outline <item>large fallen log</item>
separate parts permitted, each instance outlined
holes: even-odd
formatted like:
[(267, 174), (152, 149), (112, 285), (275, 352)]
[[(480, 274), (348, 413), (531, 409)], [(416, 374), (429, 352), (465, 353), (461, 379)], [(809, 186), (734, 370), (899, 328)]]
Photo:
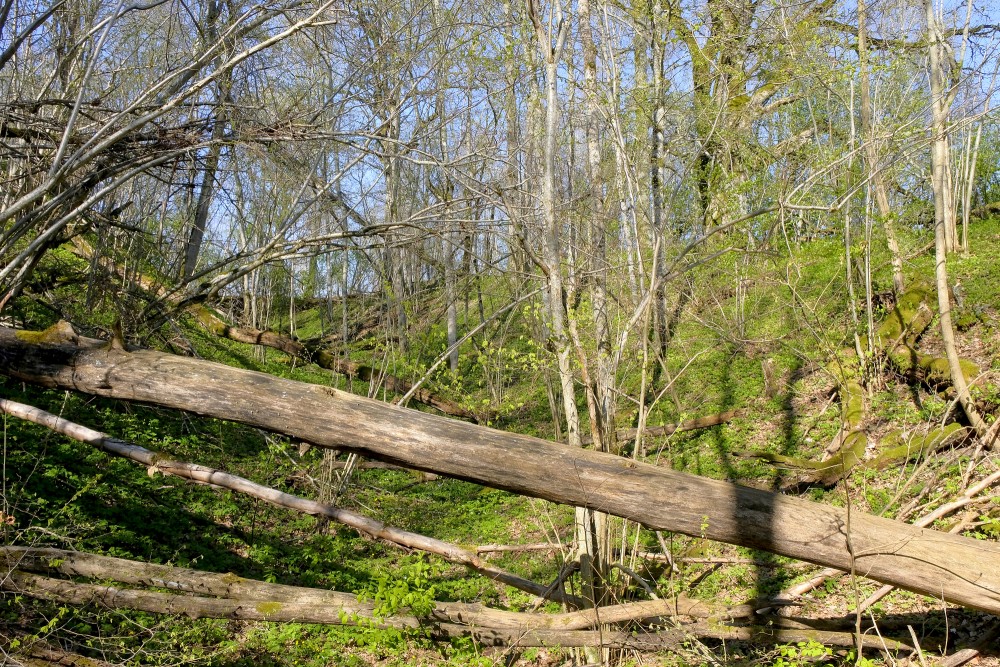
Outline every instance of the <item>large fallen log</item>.
[[(45, 642), (25, 633), (19, 633), (15, 632), (10, 639), (16, 639), (21, 643), (19, 648), (5, 655), (5, 663), (13, 667), (116, 667), (113, 663), (84, 656), (55, 648)], [(0, 639), (10, 641), (1, 634)]]
[(46, 332), (20, 332), (0, 327), (0, 373), (41, 385), (163, 406), (249, 424), (327, 447), (351, 450), (379, 459), (565, 504), (584, 506), (632, 520), (653, 529), (671, 531), (754, 548), (844, 570), (943, 600), (1000, 614), (1000, 545), (936, 532), (857, 512), (665, 469), (608, 454), (564, 446), (528, 436), (512, 434), (381, 403), (325, 387), (306, 384), (210, 362), (145, 350), (125, 351), (117, 345), (77, 337), (66, 324)]
[[(216, 611), (253, 609), (257, 615), (243, 617), (286, 622), (345, 623), (345, 619), (379, 620), (394, 627), (419, 627), (422, 620), (402, 612), (380, 620), (374, 602), (358, 600), (358, 595), (331, 590), (283, 585), (223, 574), (52, 548), (0, 547), (0, 564), (14, 581), (8, 583), (0, 581), (0, 589), (31, 591), (25, 583), (43, 584), (53, 591), (65, 589), (71, 582), (46, 577), (46, 583), (25, 574), (30, 573), (49, 575), (56, 573), (72, 577), (116, 582), (115, 590), (125, 590), (121, 585), (170, 589), (184, 595), (163, 594), (141, 588), (132, 590), (133, 600), (157, 600), (168, 603), (164, 607), (123, 605), (128, 608), (167, 613), (197, 613), (199, 599), (210, 599), (208, 611), (221, 600), (226, 601)], [(725, 608), (685, 597), (675, 599), (649, 600), (553, 614), (516, 612), (490, 608), (477, 603), (451, 602), (434, 602), (424, 621), (519, 631), (539, 630), (573, 631), (591, 629), (602, 624), (681, 616), (711, 620), (715, 623), (753, 619), (756, 606), (748, 604)], [(90, 599), (75, 598), (64, 600), (83, 604)], [(77, 594), (96, 589), (74, 589)], [(20, 580), (13, 574), (20, 571)]]

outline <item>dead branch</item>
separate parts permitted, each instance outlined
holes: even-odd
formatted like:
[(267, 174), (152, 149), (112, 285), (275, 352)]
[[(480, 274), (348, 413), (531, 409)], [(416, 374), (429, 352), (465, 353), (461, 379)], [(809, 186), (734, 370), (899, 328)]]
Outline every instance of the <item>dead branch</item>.
[(534, 544), (510, 544), (506, 545), (496, 544), (479, 545), (476, 549), (477, 554), (503, 552), (519, 552), (542, 551), (552, 551), (565, 550), (567, 547), (561, 544), (547, 543), (538, 543)]
[[(182, 600), (160, 610), (166, 613), (190, 613), (183, 600), (198, 599), (229, 601), (221, 606), (205, 605), (202, 610), (213, 613), (238, 614), (248, 613), (237, 604), (264, 603), (269, 602), (300, 605), (278, 616), (258, 620), (294, 621), (295, 613), (308, 613), (309, 622), (343, 624), (343, 611), (349, 616), (373, 620), (373, 604), (359, 602), (355, 595), (333, 591), (267, 583), (235, 576), (52, 548), (0, 547), (0, 562), (20, 577), (29, 591), (35, 584), (51, 592), (64, 591), (62, 585), (73, 583), (55, 579), (47, 581), (29, 578), (25, 572), (59, 573), (68, 576), (115, 581), (119, 583), (168, 589), (185, 595), (164, 594), (167, 600)], [(753, 616), (755, 606), (717, 607), (698, 600), (681, 597), (674, 599), (642, 601), (554, 614), (532, 614), (491, 609), (478, 604), (438, 601), (428, 618), (433, 621), (526, 631), (539, 629), (569, 631), (586, 630), (601, 624), (619, 623), (664, 617), (687, 616), (720, 622)], [(72, 592), (73, 598), (65, 602), (86, 603), (81, 596), (101, 591), (104, 596), (108, 587), (97, 586)], [(131, 600), (139, 604), (158, 599), (151, 591), (134, 591)], [(393, 627), (420, 627), (416, 619), (400, 616), (390, 623)]]
[(322, 516), (355, 529), (364, 534), (407, 548), (435, 554), (450, 562), (463, 565), (489, 578), (533, 594), (569, 604), (578, 607), (587, 606), (583, 600), (557, 591), (548, 592), (546, 586), (520, 577), (479, 558), (476, 554), (451, 543), (386, 525), (356, 512), (292, 495), (213, 468), (168, 459), (163, 455), (64, 419), (35, 407), (0, 398), (0, 411), (43, 426), (76, 440), (89, 444), (112, 454), (148, 466), (150, 474), (162, 473), (224, 488), (263, 500), (277, 506), (316, 516)]
[[(607, 632), (587, 630), (597, 625), (651, 619), (679, 614), (704, 618), (711, 607), (698, 601), (657, 600), (549, 615), (508, 612), (465, 603), (438, 603), (426, 619), (405, 615), (377, 618), (370, 603), (357, 602), (356, 595), (261, 582), (226, 574), (211, 573), (62, 550), (7, 547), (0, 549), (0, 557), (13, 569), (0, 585), (3, 590), (70, 604), (94, 604), (108, 608), (205, 617), (278, 622), (295, 622), (422, 630), (437, 638), (469, 636), (487, 645), (550, 645), (573, 646), (596, 645), (644, 648), (676, 646), (694, 636), (764, 642), (780, 642), (813, 640), (832, 645), (852, 646), (852, 634), (801, 628), (727, 626), (724, 617), (712, 616), (709, 620), (687, 625), (652, 627), (649, 634), (614, 631)], [(59, 572), (70, 576), (98, 578), (177, 591), (163, 592), (74, 582), (25, 572), (24, 568)], [(862, 639), (867, 648), (898, 650), (909, 648), (903, 642), (866, 636)], [(744, 605), (727, 611), (729, 620), (737, 616), (753, 616), (753, 606)]]
[[(387, 391), (404, 395), (413, 388), (413, 383), (390, 374), (385, 374), (370, 366), (349, 360), (316, 342), (305, 343), (280, 333), (272, 331), (232, 326), (216, 311), (203, 303), (184, 300), (182, 295), (169, 292), (153, 278), (143, 275), (136, 277), (123, 271), (108, 258), (100, 258), (99, 265), (108, 272), (135, 281), (139, 287), (151, 295), (187, 312), (204, 328), (216, 336), (246, 344), (266, 346), (291, 356), (364, 382), (380, 381)], [(412, 399), (435, 408), (448, 415), (478, 422), (475, 414), (454, 402), (424, 388), (417, 388), (412, 395)], [(73, 239), (75, 253), (83, 258), (93, 260), (96, 252), (87, 241), (78, 236)]]
[[(662, 437), (671, 435), (675, 433), (701, 429), (728, 423), (743, 413), (739, 410), (732, 410), (696, 418), (675, 424), (671, 424), (644, 428), (642, 432), (644, 436)], [(638, 434), (638, 428), (631, 428), (627, 429), (617, 429), (616, 435), (618, 442), (624, 442), (635, 440)], [(582, 444), (592, 444), (592, 436), (582, 436)]]

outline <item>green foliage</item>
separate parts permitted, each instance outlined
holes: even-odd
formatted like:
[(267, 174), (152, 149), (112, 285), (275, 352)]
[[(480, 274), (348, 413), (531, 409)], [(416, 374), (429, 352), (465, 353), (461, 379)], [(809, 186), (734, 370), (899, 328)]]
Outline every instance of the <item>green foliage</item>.
[[(990, 513), (986, 513), (979, 516), (979, 527), (974, 531), (973, 535), (979, 539), (1000, 540), (1000, 516)], [(998, 502), (998, 498), (993, 498), (994, 504)]]
[(879, 663), (869, 658), (862, 656), (858, 657), (856, 649), (850, 649), (845, 657), (843, 664), (846, 665), (854, 665), (854, 667), (876, 667)]
[(433, 611), (435, 600), (436, 586), (433, 582), (441, 570), (433, 566), (422, 554), (398, 567), (394, 574), (380, 574), (375, 577), (371, 584), (359, 593), (359, 601), (374, 601), (374, 614), (377, 619), (384, 619), (394, 615), (404, 609), (419, 617), (428, 615)]
[(789, 644), (778, 647), (778, 657), (772, 662), (772, 667), (805, 667), (809, 666), (822, 667), (830, 667), (829, 663), (823, 664), (822, 660), (832, 657), (832, 650), (814, 640), (808, 640), (799, 642), (793, 645)]
[[(513, 609), (527, 604), (530, 598), (427, 558), (411, 557), (354, 533), (223, 491), (146, 473), (145, 469), (9, 418), (5, 421), (6, 495), (0, 538), (10, 544), (50, 544), (291, 584), (353, 591), (375, 604), (375, 620), (352, 619), (358, 627), (325, 627), (291, 624), (244, 624), (62, 607), (9, 596), (0, 603), (0, 621), (23, 624), (30, 638), (57, 638), (73, 633), (104, 638), (84, 649), (123, 660), (141, 650), (149, 665), (197, 661), (212, 665), (310, 665), (411, 664), (420, 650), (432, 654), (427, 663), (493, 664), (474, 642), (463, 639), (432, 648), (423, 629), (385, 628), (378, 619), (427, 614), (435, 600), (472, 600)], [(747, 447), (787, 457), (815, 458), (840, 427), (839, 402), (827, 401), (834, 380), (818, 370), (854, 340), (844, 286), (843, 241), (833, 237), (801, 242), (764, 259), (728, 255), (692, 270), (693, 298), (680, 309), (676, 329), (655, 382), (647, 377), (648, 425), (655, 426), (738, 408), (743, 416), (723, 426), (646, 439), (649, 461), (708, 476), (768, 486), (779, 481), (780, 471), (759, 461), (732, 456)], [(322, 458), (320, 450), (298, 454), (294, 443), (240, 426), (121, 402), (38, 390), (4, 379), (1, 392), (177, 458), (217, 466), (299, 495), (315, 494)], [(540, 540), (544, 529), (564, 538), (572, 533), (572, 509), (550, 507), (468, 482), (443, 479), (428, 482), (404, 470), (364, 470), (339, 501), (387, 523), (462, 544)], [(442, 365), (425, 386), (478, 411), (504, 429), (546, 435), (553, 432), (543, 376), (553, 372), (552, 354), (538, 337), (539, 302), (518, 308), (463, 347), (457, 374)], [(924, 433), (923, 421), (939, 421), (946, 415), (950, 401), (921, 387), (903, 390), (892, 383), (869, 386), (859, 371), (851, 376), (845, 409), (882, 435), (889, 429)], [(768, 568), (746, 565), (710, 569), (681, 565), (681, 574), (652, 569), (643, 572), (665, 592), (697, 579), (694, 595), (736, 601), (777, 591), (796, 576), (778, 559), (749, 550), (724, 548), (741, 559), (768, 560)], [(183, 321), (182, 332), (203, 358), (310, 382), (341, 385), (344, 379), (271, 350), (260, 350), (214, 337)], [(413, 380), (446, 349), (445, 325), (411, 303), (409, 312), (420, 325), (405, 354), (393, 342), (351, 350), (352, 358), (368, 363), (385, 358), (388, 371)], [(990, 325), (1000, 273), (987, 253), (975, 253), (950, 265), (962, 278), (975, 320), (970, 331), (996, 359), (1000, 346)], [(862, 508), (889, 514), (922, 492), (926, 480), (906, 479), (914, 465), (893, 470), (856, 470), (857, 499)], [(493, 562), (540, 581), (552, 581), (559, 561), (542, 555), (495, 555)], [(833, 654), (813, 641), (780, 648), (775, 667), (800, 667), (832, 661)], [(300, 308), (295, 330), (303, 337), (317, 337), (331, 330), (329, 316), (313, 306)], [(641, 374), (633, 344), (617, 380), (623, 396), (638, 397)], [(44, 327), (54, 322), (53, 312), (22, 299), (17, 315)], [(676, 536), (673, 543), (692, 557), (720, 555), (721, 547)], [(974, 534), (981, 539), (1000, 539), (996, 509), (984, 509)], [(95, 304), (88, 331), (100, 333), (116, 314), (105, 304)], [(934, 488), (944, 495), (956, 492), (962, 466), (943, 471)], [(638, 401), (622, 399), (618, 427), (634, 427)], [(992, 221), (973, 226), (973, 243), (987, 244), (1000, 226)], [(807, 497), (830, 504), (844, 504), (843, 493), (812, 489)], [(996, 386), (975, 387), (977, 401), (998, 404)], [(584, 297), (573, 311), (583, 322), (592, 317), (592, 304)], [(510, 289), (486, 283), (488, 298), (510, 299)], [(907, 271), (926, 274), (932, 264), (918, 256)], [(887, 262), (877, 263), (876, 283), (888, 285)], [(658, 542), (643, 530), (637, 538), (646, 549), (658, 549)], [(836, 600), (840, 585), (831, 583), (816, 596)], [(55, 257), (71, 272), (83, 269), (71, 258)], [(459, 328), (478, 324), (471, 308)], [(596, 355), (596, 345), (584, 335), (585, 352)], [(350, 302), (351, 317), (363, 311), (365, 304)], [(357, 380), (350, 388), (364, 394), (371, 388)], [(537, 649), (522, 655), (527, 662), (541, 656)], [(53, 288), (69, 301), (71, 287)], [(631, 581), (630, 595), (645, 594)], [(740, 297), (739, 286), (753, 286)]]

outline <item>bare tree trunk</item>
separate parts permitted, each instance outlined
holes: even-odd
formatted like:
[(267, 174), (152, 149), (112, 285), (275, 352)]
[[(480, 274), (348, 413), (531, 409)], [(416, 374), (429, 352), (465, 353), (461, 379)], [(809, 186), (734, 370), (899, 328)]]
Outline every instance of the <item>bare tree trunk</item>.
[(870, 89), (870, 80), (866, 0), (857, 0), (858, 26), (858, 49), (860, 86), (861, 130), (870, 180), (870, 187), (874, 189), (876, 201), (890, 254), (894, 289), (897, 295), (902, 294), (905, 288), (900, 250), (893, 224), (893, 219), (886, 188), (885, 179), (879, 167), (878, 150), (875, 140), (872, 115), (873, 111)]
[[(221, 152), (221, 141), (224, 136), (227, 115), (223, 105), (227, 101), (229, 84), (231, 80), (231, 71), (217, 83), (218, 87), (214, 114), (211, 144), (203, 173), (193, 220), (186, 245), (184, 259), (181, 271), (182, 281), (190, 278), (195, 270), (203, 241), (213, 196), (216, 174)], [(205, 20), (205, 35), (208, 43), (215, 43), (218, 39), (217, 23), (221, 9), (219, 0), (209, 0)]]
[[(446, 309), (446, 329), (447, 343), (449, 350), (449, 367), (452, 372), (458, 372), (459, 352), (456, 343), (458, 339), (456, 276), (456, 265), (457, 234), (453, 227), (455, 223), (451, 220), (451, 207), (453, 184), (449, 171), (444, 172), (439, 198), (442, 209), (441, 220), (443, 224), (441, 234), (442, 262), (444, 274)], [(436, 76), (437, 80), (437, 89), (435, 95), (435, 106), (438, 126), (439, 153), (442, 167), (446, 169), (449, 162), (448, 125), (445, 92), (447, 85), (447, 54), (442, 41), (437, 56)], [(440, 0), (434, 0), (432, 7), (435, 30), (441, 32), (443, 28), (442, 10)]]
[(555, 185), (556, 179), (555, 169), (559, 116), (558, 73), (563, 47), (569, 26), (562, 16), (560, 7), (557, 22), (557, 34), (549, 36), (543, 27), (535, 6), (528, 0), (528, 12), (534, 25), (538, 47), (545, 56), (545, 96), (546, 104), (542, 150), (543, 156), (541, 201), (543, 212), (542, 253), (546, 282), (546, 306), (550, 338), (556, 355), (568, 444), (573, 447), (582, 446), (572, 364), (572, 348), (567, 329), (564, 279), (562, 273), (561, 223), (557, 216)]
[[(390, 288), (385, 295), (389, 301), (387, 305), (393, 315), (392, 319), (400, 348), (405, 353), (408, 349), (408, 320), (406, 310), (406, 301), (408, 294), (405, 262), (407, 258), (406, 246), (402, 241), (402, 232), (397, 232), (392, 235), (395, 242), (394, 246), (387, 243), (385, 250), (386, 259), (384, 270), (388, 273), (387, 278)], [(390, 225), (399, 221), (399, 193), (401, 176), (400, 171), (401, 166), (398, 151), (400, 132), (399, 111), (397, 106), (393, 104), (387, 114), (386, 128), (387, 136), (383, 142), (385, 157), (386, 200), (385, 223)]]
[(226, 120), (226, 114), (220, 107), (221, 101), (217, 103), (212, 136), (212, 144), (209, 148), (209, 154), (205, 164), (198, 196), (194, 217), (185, 248), (185, 256), (181, 274), (181, 280), (187, 280), (194, 274), (201, 249), (215, 189), (215, 182), (222, 149), (221, 141), (224, 135)]
[[(608, 271), (607, 260), (607, 232), (601, 168), (601, 150), (598, 129), (600, 114), (597, 86), (596, 48), (593, 36), (590, 0), (578, 0), (578, 9), (584, 71), (585, 111), (585, 132), (587, 147), (588, 202), (587, 225), (592, 268), (587, 283), (590, 288), (597, 349), (596, 372), (588, 388), (593, 397), (587, 404), (591, 412), (592, 436), (600, 451), (609, 452), (618, 450), (615, 440), (615, 403), (607, 292)], [(593, 535), (593, 543), (586, 553), (581, 548), (581, 574), (589, 589), (585, 592), (597, 606), (604, 604), (607, 593), (606, 583), (610, 553), (608, 516), (601, 512), (587, 512), (582, 518), (588, 521), (588, 529), (580, 536)]]
[(969, 392), (968, 384), (958, 355), (951, 316), (950, 288), (947, 269), (947, 256), (956, 250), (955, 235), (955, 219), (949, 179), (950, 170), (947, 122), (953, 95), (946, 90), (945, 57), (941, 27), (935, 12), (933, 0), (925, 0), (924, 5), (927, 22), (932, 115), (931, 171), (935, 213), (935, 279), (938, 299), (941, 333), (957, 398), (972, 426), (981, 437), (989, 429), (976, 409)]
[(600, 115), (597, 81), (596, 50), (592, 33), (590, 0), (579, 0), (578, 6), (584, 65), (586, 105), (585, 109), (587, 150), (589, 236), (592, 266), (591, 277), (587, 284), (591, 287), (597, 352), (595, 382), (598, 433), (594, 433), (595, 442), (601, 442), (601, 451), (616, 451), (615, 434), (614, 370), (612, 362), (607, 289), (609, 270), (607, 258), (607, 237), (606, 216), (603, 188), (601, 146), (598, 130)]
[[(528, 0), (528, 12), (534, 28), (538, 47), (545, 56), (545, 94), (546, 104), (543, 143), (542, 194), (541, 199), (543, 211), (542, 254), (546, 283), (545, 299), (550, 339), (550, 343), (556, 356), (564, 417), (566, 421), (566, 437), (568, 446), (575, 449), (582, 447), (579, 413), (576, 401), (575, 381), (572, 364), (573, 347), (571, 336), (566, 288), (564, 284), (561, 233), (562, 224), (557, 215), (555, 186), (556, 180), (555, 168), (559, 117), (558, 72), (569, 24), (562, 15), (561, 5), (556, 5), (555, 35), (550, 34), (543, 28), (532, 0)], [(593, 510), (582, 505), (575, 508), (575, 556), (579, 560), (584, 596), (595, 606), (601, 594), (598, 580), (599, 572), (599, 550), (597, 546), (597, 527)]]
[[(970, 250), (968, 235), (968, 226), (971, 213), (971, 206), (973, 194), (975, 187), (976, 172), (982, 131), (982, 122), (977, 125), (975, 138), (967, 150), (967, 169), (965, 175), (965, 186), (962, 196), (962, 235), (961, 246), (967, 254)], [(990, 109), (987, 104), (987, 111)]]

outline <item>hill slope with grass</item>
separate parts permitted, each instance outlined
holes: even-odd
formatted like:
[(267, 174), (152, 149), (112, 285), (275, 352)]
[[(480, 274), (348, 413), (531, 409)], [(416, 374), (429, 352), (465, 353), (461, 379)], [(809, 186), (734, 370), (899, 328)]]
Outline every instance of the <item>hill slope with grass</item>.
[[(1000, 513), (989, 487), (970, 493), (997, 469), (991, 452), (961, 430), (966, 421), (947, 382), (917, 367), (905, 368), (875, 342), (884, 323), (900, 312), (884, 257), (872, 256), (869, 294), (859, 276), (858, 248), (849, 267), (841, 238), (825, 238), (760, 253), (731, 253), (694, 268), (670, 285), (676, 316), (666, 359), (646, 364), (634, 337), (619, 376), (618, 430), (634, 432), (642, 406), (648, 433), (622, 438), (620, 455), (700, 475), (776, 490), (911, 523), (962, 500), (930, 526), (993, 541), (1000, 539)], [(537, 608), (542, 602), (441, 559), (361, 536), (352, 529), (211, 486), (188, 484), (7, 416), (4, 423), (3, 544), (15, 546), (48, 546), (210, 571), (277, 583), (349, 592), (395, 609), (426, 601), (466, 601), (517, 612)], [(67, 251), (47, 255), (36, 284), (11, 309), (14, 325), (39, 331), (65, 318), (82, 334), (104, 337), (124, 323), (125, 341), (388, 400), (401, 398), (382, 381), (387, 375), (416, 383), (474, 413), (479, 421), (504, 430), (560, 439), (554, 360), (539, 339), (540, 316), (532, 300), (497, 317), (461, 348), (458, 371), (435, 365), (447, 346), (439, 287), (431, 285), (410, 310), (411, 337), (404, 348), (383, 325), (379, 294), (357, 294), (344, 302), (306, 300), (282, 305), (267, 328), (323, 347), (375, 371), (367, 378), (346, 376), (278, 351), (218, 337), (182, 312), (150, 330), (131, 329), (123, 313), (145, 311), (141, 295), (88, 289), (87, 264)], [(525, 578), (548, 584), (559, 580), (574, 538), (573, 509), (411, 470), (377, 466), (247, 427), (146, 406), (38, 388), (4, 378), (2, 395), (178, 459), (223, 469), (285, 492), (335, 503), (386, 524), (462, 546)], [(60, 649), (109, 663), (241, 665), (486, 664), (560, 665), (568, 651), (552, 646), (513, 651), (462, 640), (436, 642), (420, 631), (187, 618), (62, 604), (5, 594), (0, 606), (5, 642), (18, 654)], [(612, 525), (610, 548), (618, 563), (606, 584), (616, 602), (680, 595), (726, 605), (783, 598), (794, 606), (772, 605), (775, 617), (850, 636), (858, 606), (880, 587), (859, 577), (829, 576), (804, 589), (819, 569), (772, 555), (680, 535), (656, 534), (627, 522)], [(970, 252), (948, 267), (961, 290), (956, 309), (960, 355), (978, 369), (972, 380), (974, 402), (992, 425), (1000, 403), (1000, 267), (1000, 221), (973, 225)], [(981, 637), (995, 619), (903, 591), (870, 603), (865, 619), (887, 635), (907, 638), (906, 625), (919, 629), (913, 637), (929, 654)], [(661, 653), (653, 646), (625, 654), (639, 664), (790, 664), (846, 658), (846, 650), (810, 641), (692, 636), (684, 649)], [(503, 276), (486, 276), (460, 307), (467, 330), (519, 294)], [(913, 340), (913, 352), (933, 360), (945, 354), (932, 312)], [(933, 256), (916, 251), (904, 267), (914, 294), (930, 281)], [(212, 306), (238, 321), (239, 304), (225, 301)], [(809, 473), (837, 460), (837, 475)], [(341, 334), (344, 312), (353, 329), (346, 345)], [(868, 656), (891, 664), (902, 653)], [(647, 624), (631, 627), (639, 635), (657, 629)]]

